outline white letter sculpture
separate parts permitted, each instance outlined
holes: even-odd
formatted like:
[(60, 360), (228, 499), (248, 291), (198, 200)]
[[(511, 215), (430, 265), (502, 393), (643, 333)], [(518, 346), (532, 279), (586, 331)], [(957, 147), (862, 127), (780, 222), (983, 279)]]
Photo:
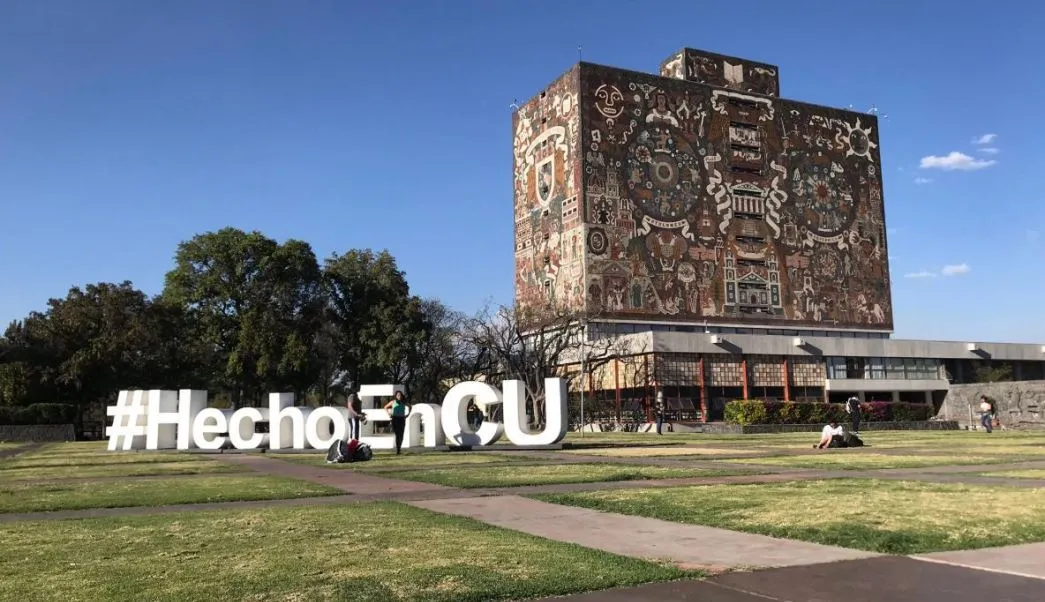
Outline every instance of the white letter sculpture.
[(540, 433), (531, 433), (527, 427), (528, 421), (526, 410), (526, 400), (525, 389), (522, 381), (512, 380), (504, 381), (504, 410), (505, 430), (509, 439), (517, 445), (541, 446), (554, 444), (562, 440), (567, 432), (568, 425), (565, 419), (567, 412), (567, 387), (565, 379), (547, 378), (545, 382), (545, 429)]
[(450, 389), (444, 399), (442, 407), (442, 425), (445, 437), (458, 445), (467, 446), (492, 445), (504, 434), (504, 426), (499, 423), (484, 421), (477, 432), (472, 429), (467, 420), (467, 401), (473, 399), (488, 405), (500, 404), (502, 400), (501, 392), (486, 383), (472, 381), (459, 383)]
[[(270, 393), (268, 408), (245, 407), (234, 411), (207, 407), (207, 392), (192, 390), (170, 391), (120, 391), (116, 405), (107, 408), (107, 415), (114, 419), (106, 429), (110, 450), (156, 449), (187, 449), (219, 450), (228, 442), (238, 449), (257, 449), (266, 445), (272, 449), (326, 449), (333, 441), (345, 439), (348, 430), (347, 409), (327, 406), (317, 408), (295, 407), (293, 393)], [(418, 404), (412, 406), (407, 418), (403, 447), (445, 448), (447, 440), (453, 445), (473, 447), (491, 445), (505, 435), (515, 445), (540, 446), (559, 443), (566, 436), (567, 396), (565, 379), (546, 379), (545, 426), (540, 433), (529, 431), (525, 390), (521, 381), (509, 380), (504, 382), (502, 391), (483, 382), (462, 382), (451, 388), (440, 405)], [(395, 440), (389, 435), (374, 435), (374, 423), (390, 422), (389, 413), (370, 400), (390, 397), (404, 388), (400, 385), (364, 385), (358, 391), (369, 423), (363, 427), (360, 439), (375, 449), (393, 449)], [(486, 419), (476, 432), (468, 423), (467, 404), (472, 399), (490, 414), (495, 406), (503, 404), (504, 424)], [(271, 429), (268, 435), (256, 432), (256, 424), (267, 420)]]

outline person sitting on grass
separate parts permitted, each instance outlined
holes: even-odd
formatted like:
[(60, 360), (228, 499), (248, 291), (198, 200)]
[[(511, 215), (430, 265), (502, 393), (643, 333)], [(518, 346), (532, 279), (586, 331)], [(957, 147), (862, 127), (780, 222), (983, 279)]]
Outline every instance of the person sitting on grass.
[(822, 449), (830, 447), (845, 447), (844, 432), (844, 428), (839, 425), (837, 421), (832, 419), (827, 426), (823, 427), (821, 439), (819, 443), (812, 446), (817, 449)]

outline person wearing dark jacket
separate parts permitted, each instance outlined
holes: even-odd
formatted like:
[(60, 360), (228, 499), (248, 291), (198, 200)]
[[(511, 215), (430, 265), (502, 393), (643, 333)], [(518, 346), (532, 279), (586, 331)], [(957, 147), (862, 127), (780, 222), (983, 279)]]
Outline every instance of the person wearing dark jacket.
[(852, 427), (850, 432), (859, 432), (860, 423), (862, 418), (860, 404), (859, 400), (857, 396), (852, 396), (845, 402), (845, 410), (850, 417)]

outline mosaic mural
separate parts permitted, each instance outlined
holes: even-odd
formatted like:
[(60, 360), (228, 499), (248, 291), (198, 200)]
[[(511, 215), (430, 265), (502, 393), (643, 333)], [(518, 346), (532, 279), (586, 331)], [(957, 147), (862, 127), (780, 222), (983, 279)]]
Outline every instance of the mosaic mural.
[(578, 101), (579, 77), (578, 68), (574, 68), (533, 99), (521, 106), (513, 115), (513, 141), (515, 245), (515, 287), (517, 304), (522, 307), (540, 307), (553, 300), (561, 307), (583, 309), (585, 301), (584, 284), (584, 231), (580, 206), (582, 168), (579, 152), (580, 107)]
[(679, 79), (740, 91), (770, 96), (779, 96), (779, 71), (776, 66), (718, 54), (686, 48), (678, 52), (663, 63), (660, 68), (660, 76)]
[[(556, 124), (566, 129), (556, 168), (574, 158), (569, 149), (577, 130), (569, 126), (578, 111), (563, 115), (552, 96), (566, 98), (566, 92), (550, 89), (539, 102), (546, 124), (538, 128), (535, 115), (527, 112), (528, 126), (516, 119), (516, 219), (529, 210), (531, 228), (559, 229), (559, 239), (542, 239), (531, 230), (517, 231), (517, 252), (522, 239), (559, 243), (563, 250), (550, 263), (537, 252), (530, 272), (538, 276), (525, 285), (538, 288), (540, 278), (557, 269), (552, 281), (561, 282), (564, 268), (584, 261), (588, 310), (627, 319), (697, 322), (794, 323), (834, 327), (893, 328), (876, 119), (866, 115), (611, 68), (581, 64), (579, 98), (583, 155), (578, 172), (583, 176), (583, 216), (545, 227), (535, 212), (540, 192), (527, 189), (520, 206), (520, 187), (532, 186), (541, 158), (525, 159), (531, 144)], [(554, 169), (556, 182), (548, 202), (575, 209), (580, 186)], [(585, 257), (578, 259), (571, 234), (581, 226)], [(572, 288), (561, 293), (574, 300), (579, 293)]]

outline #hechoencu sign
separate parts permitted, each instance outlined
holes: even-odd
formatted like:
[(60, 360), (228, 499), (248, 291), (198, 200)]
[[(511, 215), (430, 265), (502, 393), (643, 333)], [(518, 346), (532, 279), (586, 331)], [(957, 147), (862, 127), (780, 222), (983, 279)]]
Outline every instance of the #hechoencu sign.
[[(218, 450), (228, 442), (237, 449), (327, 449), (335, 440), (346, 439), (349, 433), (347, 408), (334, 406), (296, 407), (293, 393), (271, 393), (268, 407), (246, 407), (234, 411), (207, 407), (207, 392), (196, 390), (120, 391), (116, 405), (107, 407), (107, 414), (114, 422), (106, 430), (111, 451), (141, 449)], [(567, 431), (566, 380), (557, 378), (546, 379), (545, 426), (542, 432), (532, 432), (527, 428), (526, 397), (523, 382), (516, 380), (503, 381), (503, 391), (485, 383), (472, 381), (459, 383), (449, 390), (441, 405), (419, 404), (411, 405), (402, 447), (440, 448), (447, 440), (457, 445), (480, 446), (493, 444), (504, 436), (518, 446), (550, 445), (562, 441)], [(361, 426), (360, 440), (375, 449), (391, 449), (395, 446), (392, 435), (374, 435), (374, 423), (390, 422), (390, 415), (385, 409), (363, 409), (368, 423)], [(504, 423), (484, 421), (476, 432), (471, 428), (466, 417), (467, 403), (472, 399), (487, 407), (503, 403)], [(366, 407), (368, 400), (391, 397), (401, 385), (363, 385), (358, 394)], [(256, 433), (257, 422), (269, 422), (269, 433)]]

